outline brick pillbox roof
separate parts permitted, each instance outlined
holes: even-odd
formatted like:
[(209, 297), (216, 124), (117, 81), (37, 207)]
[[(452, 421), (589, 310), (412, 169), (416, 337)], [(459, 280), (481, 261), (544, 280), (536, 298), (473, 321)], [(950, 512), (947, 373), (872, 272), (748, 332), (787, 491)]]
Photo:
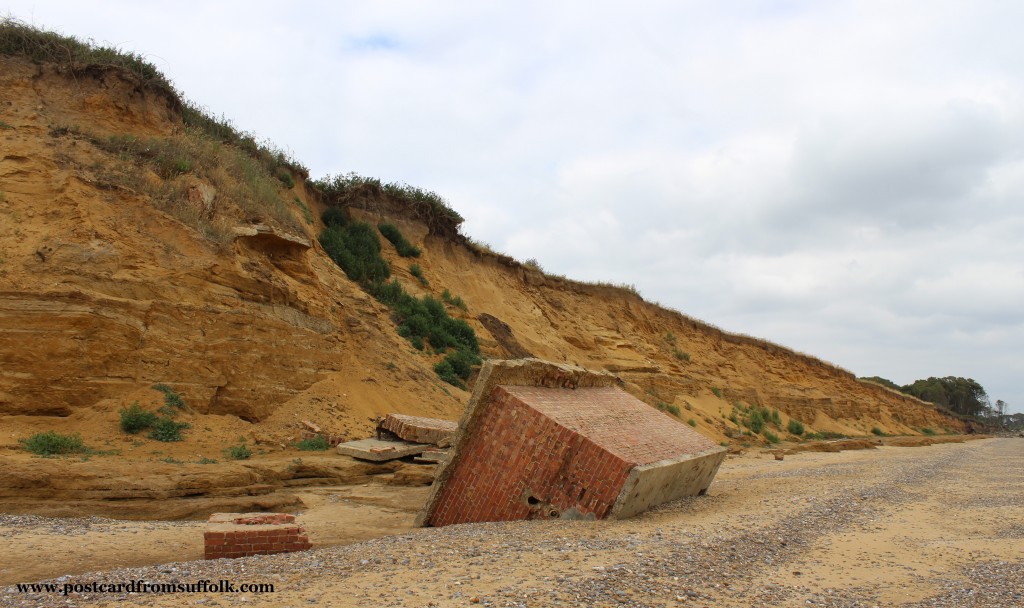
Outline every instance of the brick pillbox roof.
[(658, 504), (686, 496), (703, 494), (708, 489), (727, 451), (671, 416), (655, 409), (625, 392), (621, 380), (612, 375), (533, 359), (485, 362), (456, 434), (449, 460), (442, 466), (426, 504), (416, 520), (419, 526), (441, 526), (460, 523), (532, 519), (597, 519), (630, 517)]

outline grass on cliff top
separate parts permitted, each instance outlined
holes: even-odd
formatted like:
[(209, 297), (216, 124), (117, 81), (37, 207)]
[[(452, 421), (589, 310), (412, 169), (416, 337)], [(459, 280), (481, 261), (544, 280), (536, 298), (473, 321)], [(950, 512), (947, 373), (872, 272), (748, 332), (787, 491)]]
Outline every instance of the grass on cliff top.
[(444, 198), (435, 192), (397, 182), (384, 183), (377, 178), (361, 176), (355, 173), (333, 176), (329, 175), (309, 183), (325, 200), (328, 205), (359, 208), (378, 213), (396, 213), (424, 223), (433, 234), (452, 236), (458, 233), (458, 227), (465, 219), (453, 209)]
[[(226, 146), (196, 128), (188, 127), (179, 135), (144, 139), (131, 136), (100, 137), (71, 128), (60, 130), (82, 136), (98, 148), (123, 161), (132, 160), (132, 165), (113, 163), (102, 166), (97, 162), (101, 179), (149, 195), (159, 208), (198, 230), (211, 240), (224, 244), (233, 237), (228, 226), (213, 221), (212, 214), (188, 202), (187, 186), (176, 178), (189, 175), (201, 178), (216, 189), (215, 203), (220, 210), (227, 203), (234, 205), (244, 218), (270, 224), (301, 234), (301, 224), (291, 206), (280, 195), (281, 182), (258, 160), (235, 146)], [(136, 170), (137, 165), (146, 166), (164, 180), (158, 184), (147, 180), (142, 172)], [(302, 212), (302, 205), (293, 209)]]
[(201, 106), (186, 99), (160, 70), (138, 53), (107, 46), (98, 45), (92, 40), (84, 41), (74, 37), (40, 29), (11, 17), (2, 17), (0, 21), (0, 55), (22, 57), (38, 63), (48, 63), (68, 68), (74, 73), (84, 72), (92, 68), (115, 68), (133, 76), (144, 86), (152, 87), (161, 92), (179, 109), (184, 125), (195, 128), (216, 140), (239, 148), (263, 165), (271, 175), (282, 175), (282, 170), (308, 178), (309, 171), (290, 155), (266, 140), (261, 140), (251, 133), (241, 131), (223, 116), (217, 117)]

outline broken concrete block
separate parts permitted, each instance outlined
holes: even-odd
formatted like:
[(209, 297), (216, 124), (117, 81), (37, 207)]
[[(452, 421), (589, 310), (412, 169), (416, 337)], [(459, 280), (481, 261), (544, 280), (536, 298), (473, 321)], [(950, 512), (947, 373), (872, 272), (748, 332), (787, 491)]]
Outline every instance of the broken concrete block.
[(336, 449), (339, 454), (351, 456), (359, 459), (380, 462), (397, 459), (413, 455), (417, 455), (432, 447), (427, 444), (412, 443), (403, 441), (386, 441), (375, 439), (363, 439), (339, 444)]
[(440, 526), (458, 523), (527, 519), (597, 519), (630, 517), (658, 504), (682, 497), (702, 494), (708, 489), (727, 451), (670, 415), (662, 413), (625, 392), (617, 377), (576, 367), (528, 359), (513, 361), (488, 361), (482, 368), (470, 402), (460, 422), (450, 456), (440, 470), (426, 505), (416, 520), (418, 525)]
[(448, 458), (449, 452), (448, 450), (431, 449), (423, 452), (420, 456), (415, 459), (416, 462), (431, 463), (439, 463), (444, 461)]
[(437, 445), (449, 445), (458, 427), (457, 423), (453, 421), (399, 414), (389, 414), (377, 425), (378, 438), (382, 438), (381, 431), (386, 431), (403, 440), (416, 443), (425, 443)]

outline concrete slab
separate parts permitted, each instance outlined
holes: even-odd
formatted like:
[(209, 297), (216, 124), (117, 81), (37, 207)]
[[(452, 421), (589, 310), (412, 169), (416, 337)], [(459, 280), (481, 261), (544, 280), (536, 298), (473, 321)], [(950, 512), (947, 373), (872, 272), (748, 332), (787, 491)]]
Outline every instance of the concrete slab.
[(394, 435), (403, 440), (416, 443), (427, 443), (445, 447), (449, 446), (458, 426), (457, 422), (446, 420), (392, 413), (387, 415), (378, 425), (378, 438), (382, 430)]
[(428, 444), (414, 443), (402, 441), (387, 441), (375, 439), (363, 439), (339, 444), (337, 448), (337, 453), (360, 459), (376, 462), (382, 462), (420, 454), (432, 447)]
[(417, 462), (434, 464), (446, 461), (449, 456), (449, 450), (442, 450), (432, 449), (424, 452), (419, 456), (414, 459)]

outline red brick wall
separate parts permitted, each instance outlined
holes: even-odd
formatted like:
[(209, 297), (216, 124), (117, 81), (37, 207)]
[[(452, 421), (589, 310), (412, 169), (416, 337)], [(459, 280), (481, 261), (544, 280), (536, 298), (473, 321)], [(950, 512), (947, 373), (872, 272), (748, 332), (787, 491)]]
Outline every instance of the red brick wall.
[[(576, 516), (605, 517), (616, 499), (632, 465), (583, 436), (535, 410), (523, 399), (510, 392), (524, 387), (499, 387), (495, 388), (490, 397), (493, 401), (476, 422), (474, 431), (459, 451), (459, 459), (440, 493), (429, 524), (439, 526), (459, 523), (557, 517), (567, 509), (577, 509)], [(582, 391), (569, 391), (579, 398), (587, 395)], [(529, 496), (536, 498), (536, 504), (529, 504)]]
[(245, 525), (239, 525), (228, 531), (208, 531), (204, 533), (205, 559), (234, 558), (255, 555), (300, 551), (311, 548), (311, 544), (303, 527), (295, 525), (291, 526), (260, 526), (247, 530)]

